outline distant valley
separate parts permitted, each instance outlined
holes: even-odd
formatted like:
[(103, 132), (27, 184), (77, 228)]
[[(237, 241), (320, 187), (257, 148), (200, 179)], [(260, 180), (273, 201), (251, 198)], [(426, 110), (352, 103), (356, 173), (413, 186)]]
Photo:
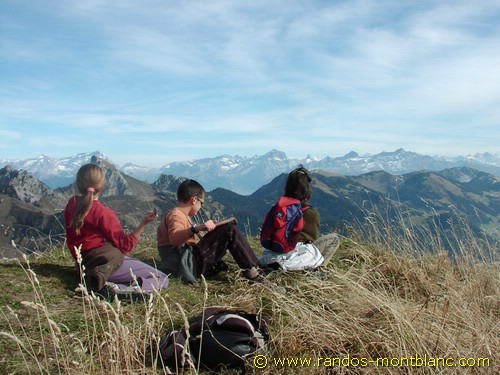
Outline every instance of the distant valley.
[[(500, 179), (495, 175), (466, 167), (458, 167), (435, 171), (420, 171), (396, 175), (381, 171), (376, 171), (354, 176), (347, 176), (320, 170), (313, 172), (314, 193), (311, 202), (320, 212), (323, 233), (336, 230), (346, 234), (352, 228), (366, 228), (373, 219), (373, 213), (395, 231), (402, 222), (415, 228), (428, 228), (416, 232), (427, 233), (439, 230), (446, 246), (453, 248), (452, 237), (465, 221), (469, 225), (468, 229), (481, 238), (495, 242), (499, 240)], [(13, 256), (18, 251), (31, 251), (42, 250), (52, 242), (65, 240), (61, 212), (68, 198), (75, 193), (71, 185), (53, 189), (25, 170), (4, 167), (0, 172), (0, 256)], [(175, 190), (184, 177), (163, 174), (151, 184), (128, 175), (106, 160), (94, 155), (91, 161), (101, 164), (106, 170), (107, 188), (102, 198), (103, 202), (116, 210), (125, 227), (132, 228), (138, 224), (142, 214), (154, 208), (164, 214), (176, 204)], [(240, 227), (248, 234), (256, 235), (265, 213), (283, 191), (286, 174), (280, 173), (249, 195), (242, 195), (225, 188), (215, 188), (209, 192), (205, 211), (197, 220), (235, 216), (239, 219)], [(156, 226), (151, 226), (148, 234), (154, 236)]]

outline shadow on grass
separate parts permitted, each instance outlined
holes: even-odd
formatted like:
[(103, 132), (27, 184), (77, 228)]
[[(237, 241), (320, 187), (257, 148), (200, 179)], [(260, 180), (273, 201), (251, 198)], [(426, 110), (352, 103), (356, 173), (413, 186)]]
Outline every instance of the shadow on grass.
[(78, 279), (76, 269), (72, 266), (68, 266), (60, 265), (49, 263), (41, 263), (39, 264), (35, 263), (31, 265), (31, 269), (38, 275), (48, 278), (56, 278), (60, 280), (64, 286), (65, 289), (73, 292), (78, 285)]

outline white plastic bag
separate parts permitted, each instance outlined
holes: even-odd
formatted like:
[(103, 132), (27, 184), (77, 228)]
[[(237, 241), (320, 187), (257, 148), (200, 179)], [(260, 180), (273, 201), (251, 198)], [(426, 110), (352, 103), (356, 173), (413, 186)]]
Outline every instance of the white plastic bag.
[(262, 257), (258, 258), (261, 264), (265, 264), (278, 263), (283, 270), (292, 271), (311, 269), (314, 269), (322, 265), (324, 259), (320, 251), (314, 244), (300, 242), (296, 245), (295, 249), (287, 253), (278, 253), (265, 249)]

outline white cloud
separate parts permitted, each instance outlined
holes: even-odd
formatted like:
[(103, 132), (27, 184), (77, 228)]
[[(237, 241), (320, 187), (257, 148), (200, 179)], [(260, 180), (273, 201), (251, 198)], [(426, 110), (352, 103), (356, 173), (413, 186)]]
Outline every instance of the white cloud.
[(471, 49), (466, 53), (456, 56), (445, 61), (438, 61), (422, 70), (416, 80), (421, 83), (407, 94), (421, 103), (430, 103), (427, 112), (456, 113), (474, 111), (487, 107), (493, 104), (498, 105), (500, 100), (500, 52), (493, 47), (500, 44), (500, 38), (489, 45), (481, 45)]
[[(10, 140), (18, 140), (22, 138), (22, 134), (19, 132), (10, 130), (6, 130), (0, 129), (0, 138), (4, 139), (6, 138)], [(7, 128), (7, 126), (3, 125), (1, 126)]]
[(146, 27), (130, 26), (124, 31), (121, 27), (113, 32), (114, 44), (111, 50), (113, 55), (112, 60), (124, 63), (132, 63), (137, 65), (143, 67), (174, 75), (183, 75), (198, 76), (208, 73), (208, 61), (203, 58), (203, 53), (194, 45), (189, 45), (165, 32), (156, 31)]
[(92, 149), (93, 143), (92, 139), (80, 138), (75, 137), (70, 139), (69, 140), (67, 136), (54, 134), (52, 135), (38, 135), (34, 136), (30, 135), (25, 135), (23, 141), (23, 145), (31, 147), (40, 148), (46, 148), (53, 151), (62, 148), (66, 149), (71, 148), (76, 151), (74, 153), (79, 153), (81, 148), (87, 149)]
[[(313, 146), (301, 141), (283, 142), (283, 146), (314, 147), (325, 151), (333, 141), (340, 148), (359, 144), (358, 152), (369, 151), (386, 144), (387, 148), (432, 146), (445, 149), (461, 143), (455, 138), (467, 135), (467, 126), (474, 126), (477, 134), (498, 135), (493, 130), (500, 117), (500, 78), (499, 27), (487, 17), (500, 11), (500, 2), (480, 2), (450, 1), (422, 4), (363, 0), (340, 3), (291, 1), (286, 3), (257, 1), (248, 3), (224, 1), (197, 2), (131, 1), (110, 2), (91, 0), (58, 2), (50, 12), (58, 23), (52, 34), (35, 36), (28, 45), (11, 33), (5, 40), (14, 60), (31, 61), (36, 68), (41, 59), (60, 59), (63, 75), (55, 77), (37, 72), (31, 77), (20, 74), (0, 90), (0, 114), (5, 120), (40, 123), (55, 129), (65, 125), (75, 130), (75, 137), (87, 134), (101, 134), (103, 143), (119, 137), (134, 136), (140, 141), (167, 135), (179, 140), (187, 130), (205, 136), (206, 149), (252, 146), (231, 138), (250, 136), (256, 148), (273, 147), (265, 137), (269, 134), (306, 139), (312, 135), (326, 139), (315, 139)], [(62, 36), (62, 25), (73, 25), (80, 32)], [(470, 142), (481, 148), (487, 141), (472, 138)], [(229, 142), (213, 140), (228, 134)], [(417, 135), (424, 133), (418, 142), (408, 143)], [(203, 141), (195, 141), (191, 147), (203, 147)], [(84, 46), (83, 52), (74, 46)]]

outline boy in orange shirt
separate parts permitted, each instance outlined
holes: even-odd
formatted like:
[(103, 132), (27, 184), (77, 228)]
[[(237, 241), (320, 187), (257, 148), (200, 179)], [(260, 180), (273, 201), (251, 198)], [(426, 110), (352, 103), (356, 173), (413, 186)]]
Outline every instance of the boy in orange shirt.
[[(256, 256), (245, 238), (234, 224), (230, 223), (218, 226), (211, 220), (201, 224), (194, 224), (191, 219), (196, 215), (203, 205), (205, 197), (205, 190), (196, 180), (186, 180), (179, 185), (177, 192), (178, 205), (169, 212), (160, 223), (157, 233), (158, 249), (162, 262), (163, 269), (167, 272), (179, 277), (185, 282), (195, 282), (200, 275), (206, 275), (218, 270), (225, 265), (222, 259), (228, 249), (238, 265), (243, 271), (243, 276), (252, 280), (259, 277), (258, 260)], [(199, 232), (208, 232), (202, 237), (198, 236)]]

